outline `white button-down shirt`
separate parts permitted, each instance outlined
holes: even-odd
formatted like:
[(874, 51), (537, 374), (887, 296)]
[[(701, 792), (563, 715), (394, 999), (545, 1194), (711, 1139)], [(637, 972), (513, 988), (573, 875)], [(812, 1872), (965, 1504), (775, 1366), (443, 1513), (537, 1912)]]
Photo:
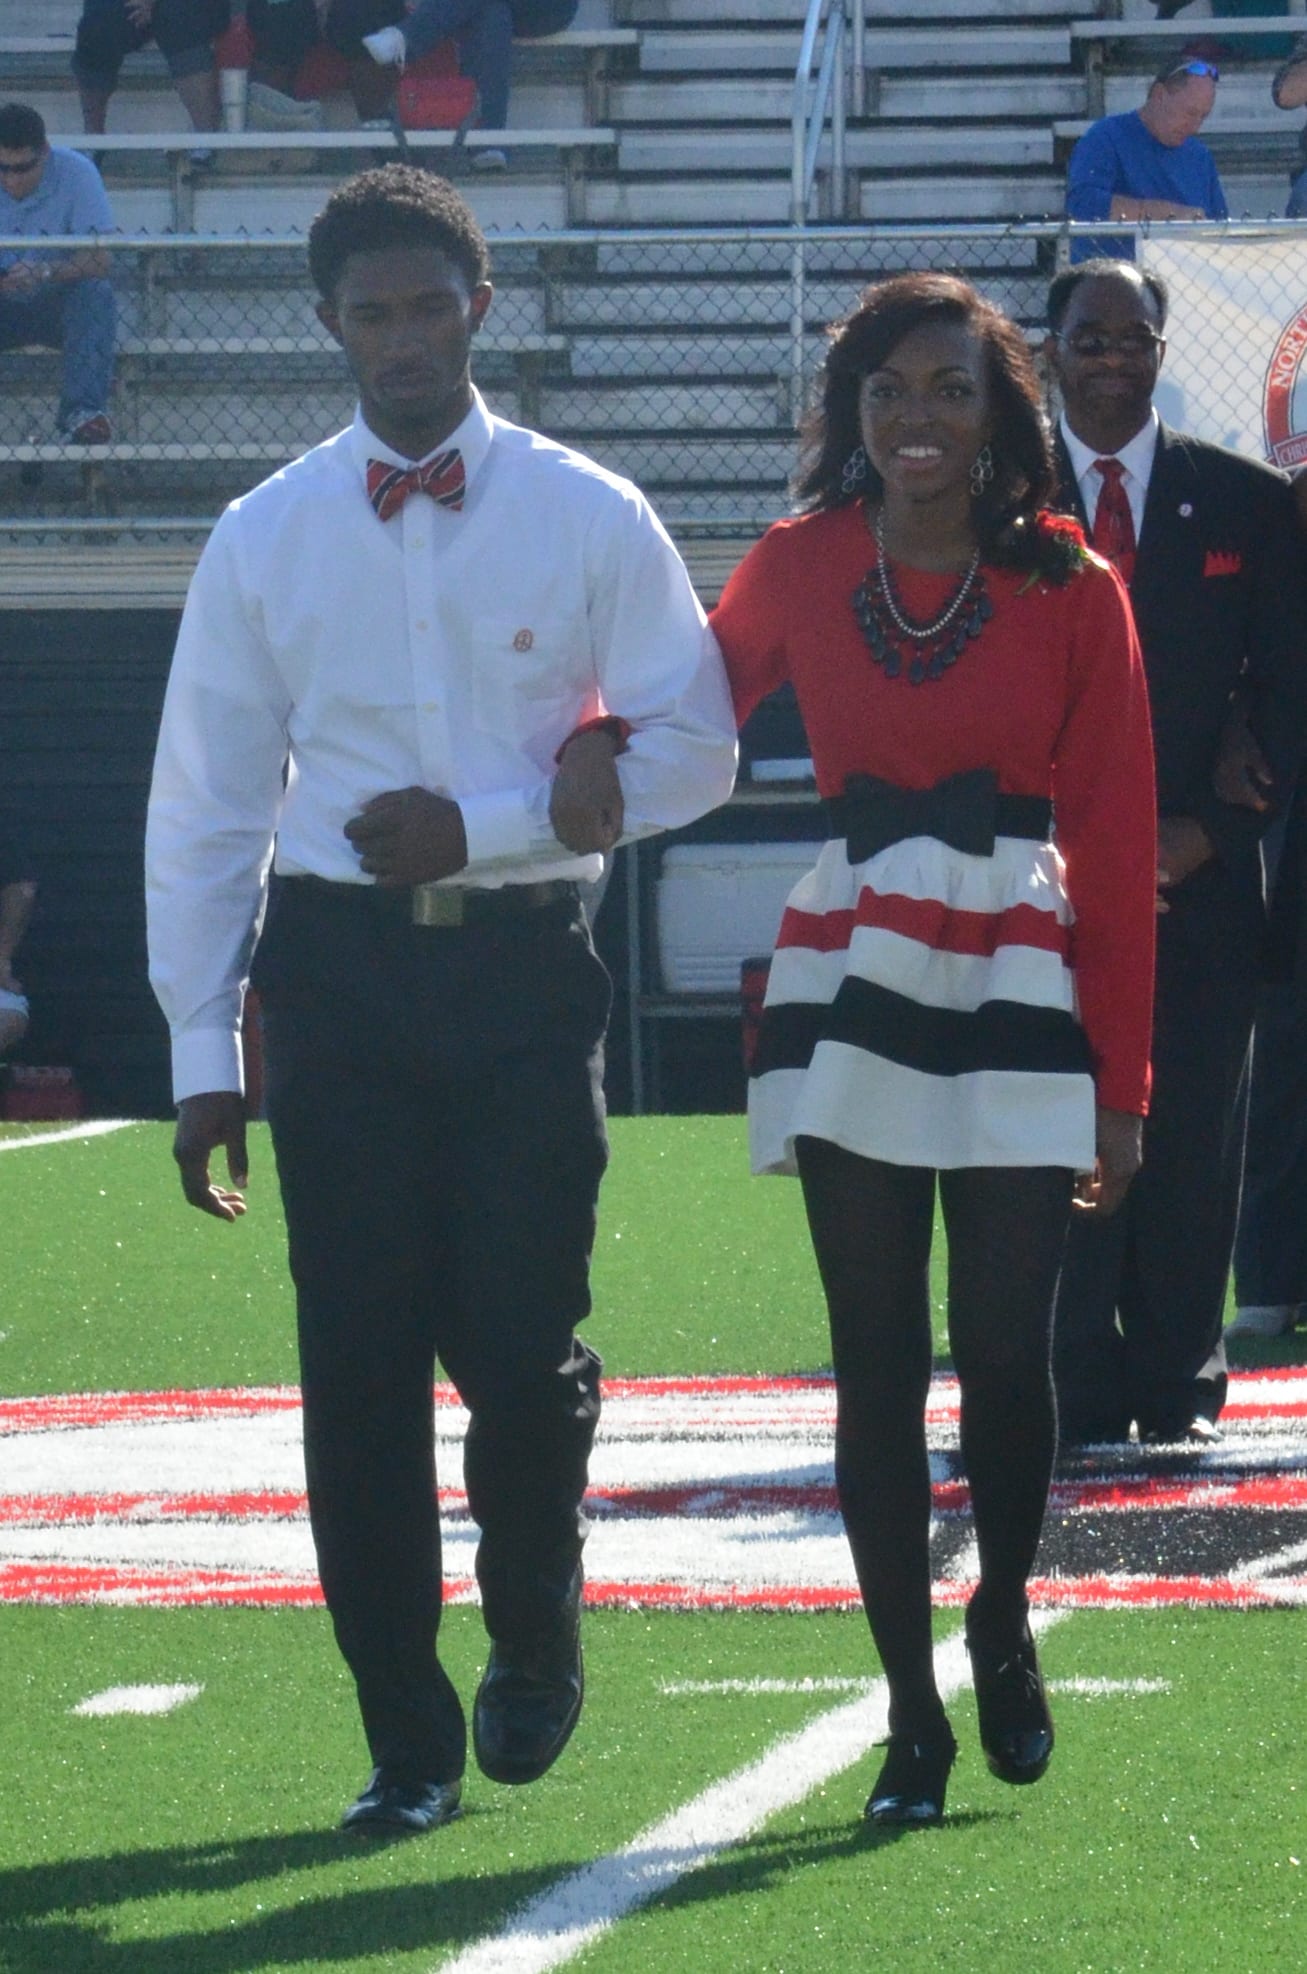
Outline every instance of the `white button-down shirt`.
[(1153, 409), (1148, 420), (1136, 435), (1116, 454), (1101, 454), (1087, 447), (1072, 431), (1063, 412), (1060, 418), (1060, 428), (1077, 481), (1089, 526), (1092, 531), (1104, 477), (1095, 467), (1096, 459), (1115, 457), (1123, 467), (1122, 482), (1130, 507), (1137, 543), (1141, 535), (1145, 502), (1155, 454), (1160, 424), (1158, 414)]
[(175, 1096), (240, 1087), (239, 1030), (244, 987), (274, 853), (278, 872), (369, 884), (343, 828), (375, 794), (416, 784), (458, 801), (465, 825), (469, 864), (451, 883), (481, 886), (600, 875), (602, 858), (573, 856), (554, 837), (547, 812), (556, 750), (578, 722), (608, 709), (632, 723), (629, 747), (619, 762), (628, 836), (680, 825), (717, 806), (731, 793), (736, 757), (734, 720), (719, 654), (681, 559), (637, 488), (582, 456), (489, 414), (481, 397), (448, 441), (462, 451), (468, 483), (462, 511), (445, 510), (419, 492), (382, 524), (365, 492), (368, 459), (412, 465), (377, 440), (361, 419), (230, 506), (215, 528), (192, 581), (166, 695), (148, 816), (146, 882), (152, 983), (172, 1029)]

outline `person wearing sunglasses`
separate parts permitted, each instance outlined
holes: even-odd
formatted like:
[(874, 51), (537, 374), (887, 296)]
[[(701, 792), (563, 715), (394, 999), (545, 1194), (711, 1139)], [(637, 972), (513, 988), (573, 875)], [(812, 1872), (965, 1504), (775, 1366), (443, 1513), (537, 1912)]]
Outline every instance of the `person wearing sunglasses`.
[[(1112, 221), (1226, 219), (1229, 212), (1214, 158), (1198, 134), (1215, 105), (1220, 69), (1198, 52), (1183, 51), (1156, 74), (1139, 110), (1103, 117), (1089, 127), (1074, 148), (1068, 168), (1066, 214), (1074, 221)], [(1098, 257), (1135, 258), (1133, 237), (1075, 237), (1070, 245), (1072, 263)]]
[[(1082, 522), (1095, 549), (1117, 567), (1129, 593), (1146, 672), (1157, 779), (1157, 958), (1150, 1097), (1140, 1175), (1111, 1226), (1077, 1214), (1063, 1256), (1054, 1327), (1054, 1370), (1063, 1447), (1141, 1439), (1200, 1448), (1216, 1440), (1228, 1386), (1222, 1324), (1243, 1164), (1245, 1068), (1254, 1016), (1266, 921), (1259, 844), (1281, 796), (1298, 780), (1307, 725), (1307, 674), (1302, 645), (1307, 569), (1291, 486), (1280, 470), (1166, 425), (1153, 406), (1167, 345), (1168, 291), (1156, 273), (1114, 258), (1063, 269), (1049, 287), (1045, 356), (1062, 404), (1054, 444), (1063, 508)], [(1243, 701), (1272, 801), (1221, 800), (1215, 783), (1235, 692)]]
[[(62, 350), (63, 370), (57, 424), (60, 437), (70, 444), (104, 444), (113, 436), (107, 409), (112, 379), (116, 326), (115, 293), (108, 279), (108, 256), (100, 249), (69, 250), (57, 247), (54, 237), (111, 233), (115, 224), (99, 173), (88, 158), (70, 148), (49, 145), (42, 116), (29, 105), (10, 103), (0, 107), (0, 352), (33, 343)], [(21, 237), (31, 245), (4, 245)]]

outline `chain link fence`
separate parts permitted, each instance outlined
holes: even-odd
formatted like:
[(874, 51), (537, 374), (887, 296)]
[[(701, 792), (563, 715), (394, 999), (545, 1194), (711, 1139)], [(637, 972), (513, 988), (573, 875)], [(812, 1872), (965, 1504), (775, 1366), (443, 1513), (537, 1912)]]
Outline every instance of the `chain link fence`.
[[(826, 325), (849, 309), (868, 280), (909, 269), (954, 270), (974, 281), (1035, 337), (1041, 333), (1048, 280), (1067, 254), (1068, 227), (1051, 222), (1008, 226), (778, 229), (523, 234), (491, 239), (497, 298), (474, 351), (474, 374), (493, 409), (576, 446), (642, 485), (672, 528), (702, 534), (753, 532), (785, 509), (796, 421), (823, 355)], [(58, 351), (24, 345), (0, 354), (0, 530), (103, 515), (204, 525), (225, 503), (350, 420), (355, 397), (343, 358), (315, 317), (303, 240), (191, 237), (104, 240), (116, 308), (109, 445), (72, 448), (59, 439), (56, 414), (68, 394)], [(1274, 449), (1261, 419), (1255, 333), (1278, 344), (1307, 305), (1307, 230), (1293, 222), (1254, 227), (1155, 227), (1141, 257), (1165, 262), (1177, 290), (1162, 412), (1187, 427), (1258, 452)], [(1296, 432), (1296, 356), (1284, 415)]]

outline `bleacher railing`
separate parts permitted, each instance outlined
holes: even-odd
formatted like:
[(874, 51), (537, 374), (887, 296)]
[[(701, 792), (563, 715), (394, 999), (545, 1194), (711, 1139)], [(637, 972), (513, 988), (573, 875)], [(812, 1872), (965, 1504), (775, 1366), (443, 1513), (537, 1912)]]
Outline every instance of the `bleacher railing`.
[[(1066, 256), (1075, 230), (1062, 221), (1010, 225), (619, 230), (522, 233), (492, 238), (497, 298), (474, 348), (474, 373), (493, 408), (576, 446), (638, 482), (680, 535), (748, 536), (786, 509), (796, 422), (824, 354), (827, 326), (850, 309), (869, 280), (907, 269), (960, 270), (1040, 340), (1047, 282)], [(355, 396), (343, 357), (315, 317), (302, 237), (116, 236), (104, 240), (118, 302), (112, 444), (91, 449), (67, 446), (54, 432), (61, 358), (47, 349), (0, 353), (0, 538), (206, 530), (226, 502), (347, 423)], [(1307, 341), (1307, 234), (1301, 221), (1080, 227), (1094, 238), (1140, 232), (1140, 257), (1161, 263), (1176, 292), (1160, 403), (1171, 422), (1293, 465), (1307, 456), (1307, 380), (1297, 381)]]

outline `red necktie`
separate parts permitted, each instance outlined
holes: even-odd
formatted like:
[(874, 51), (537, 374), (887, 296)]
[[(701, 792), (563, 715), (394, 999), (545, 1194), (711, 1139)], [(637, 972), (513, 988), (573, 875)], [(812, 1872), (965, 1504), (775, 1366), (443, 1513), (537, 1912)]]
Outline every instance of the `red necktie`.
[(1133, 573), (1137, 544), (1132, 512), (1123, 481), (1124, 468), (1117, 458), (1101, 458), (1094, 461), (1094, 467), (1103, 478), (1092, 527), (1092, 545), (1099, 554), (1115, 565), (1125, 583), (1129, 585)]
[(367, 468), (367, 491), (375, 512), (382, 521), (386, 521), (399, 511), (410, 494), (420, 491), (428, 495), (441, 506), (457, 511), (464, 505), (465, 473), (461, 454), (457, 448), (450, 448), (423, 465), (406, 470), (391, 463), (375, 459), (369, 460)]

